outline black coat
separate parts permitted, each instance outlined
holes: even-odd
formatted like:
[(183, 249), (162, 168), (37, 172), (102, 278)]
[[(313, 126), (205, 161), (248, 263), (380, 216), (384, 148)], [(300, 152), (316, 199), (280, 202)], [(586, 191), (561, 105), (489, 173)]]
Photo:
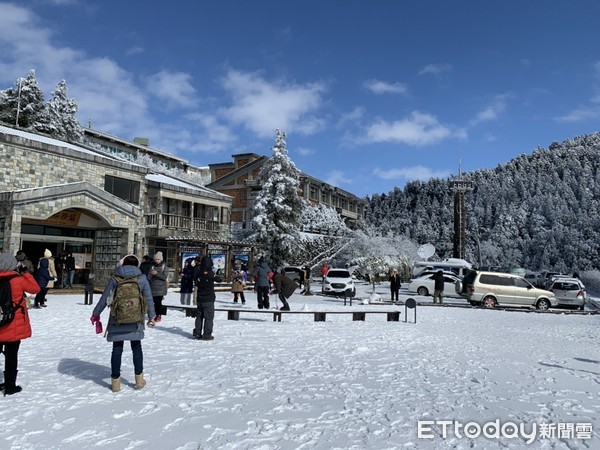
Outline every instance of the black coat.
[(443, 291), (445, 286), (444, 285), (444, 274), (441, 272), (436, 272), (433, 277), (434, 281), (434, 289), (437, 290)]
[(214, 273), (212, 269), (213, 265), (212, 258), (205, 256), (202, 259), (199, 265), (194, 268), (194, 281), (197, 287), (197, 303), (215, 302), (216, 298), (214, 287)]
[(399, 275), (397, 274), (395, 275), (391, 275), (390, 278), (390, 289), (393, 291), (397, 291), (401, 288), (401, 284)]

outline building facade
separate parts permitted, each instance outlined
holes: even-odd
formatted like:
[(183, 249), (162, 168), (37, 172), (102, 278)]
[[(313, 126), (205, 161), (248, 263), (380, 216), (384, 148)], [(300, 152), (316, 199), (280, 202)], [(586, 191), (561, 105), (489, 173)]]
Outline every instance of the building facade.
[(124, 161), (92, 148), (74, 145), (39, 135), (0, 125), (0, 161), (4, 169), (0, 181), (0, 247), (4, 253), (23, 249), (35, 264), (47, 248), (56, 256), (72, 252), (76, 260), (77, 269), (76, 282), (83, 283), (92, 270), (99, 285), (104, 284), (113, 272), (117, 262), (124, 254), (131, 253), (139, 256), (163, 250), (167, 266), (174, 268), (180, 268), (181, 242), (192, 243), (205, 252), (210, 250), (207, 243), (227, 243), (230, 237), (229, 220), (233, 198), (216, 191), (184, 182), (167, 176), (151, 173), (149, 169), (131, 162)]
[[(253, 214), (253, 207), (258, 193), (262, 187), (256, 182), (259, 172), (269, 158), (253, 153), (232, 154), (233, 162), (209, 164), (211, 182), (206, 186), (233, 198), (231, 218), (232, 227), (244, 229), (251, 227)], [(301, 172), (300, 177), (300, 190), (299, 194), (313, 205), (323, 204), (336, 210), (350, 228), (355, 228), (359, 221), (363, 221), (367, 202), (346, 191)]]

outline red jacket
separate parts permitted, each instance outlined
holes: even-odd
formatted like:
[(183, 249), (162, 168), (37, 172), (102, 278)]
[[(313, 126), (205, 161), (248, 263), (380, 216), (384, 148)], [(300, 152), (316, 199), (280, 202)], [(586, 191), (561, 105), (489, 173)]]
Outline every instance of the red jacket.
[[(29, 272), (27, 272), (22, 275), (14, 277), (10, 281), (13, 303), (16, 309), (15, 317), (11, 323), (0, 328), (0, 342), (14, 342), (31, 337), (32, 333), (27, 308), (27, 303), (24, 297), (25, 292), (35, 294), (40, 291), (40, 287)], [(0, 271), (0, 277), (7, 277), (15, 273), (11, 271)]]

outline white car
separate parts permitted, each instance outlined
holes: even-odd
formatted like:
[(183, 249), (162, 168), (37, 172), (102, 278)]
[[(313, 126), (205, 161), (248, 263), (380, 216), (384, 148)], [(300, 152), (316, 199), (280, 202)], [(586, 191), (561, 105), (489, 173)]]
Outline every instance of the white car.
[(333, 268), (329, 270), (324, 278), (322, 286), (322, 293), (328, 295), (343, 295), (345, 294), (350, 297), (354, 297), (356, 294), (356, 288), (350, 272), (346, 269), (341, 269)]
[[(435, 282), (434, 279), (434, 273), (426, 276), (413, 279), (408, 285), (409, 291), (417, 293), (419, 295), (426, 296), (433, 295)], [(443, 297), (460, 297), (455, 290), (455, 283), (461, 279), (457, 276), (446, 273), (444, 273), (444, 286)]]
[(552, 281), (548, 289), (553, 292), (558, 302), (559, 306), (564, 306), (583, 310), (587, 299), (587, 295), (584, 284), (577, 278), (565, 277), (559, 277)]

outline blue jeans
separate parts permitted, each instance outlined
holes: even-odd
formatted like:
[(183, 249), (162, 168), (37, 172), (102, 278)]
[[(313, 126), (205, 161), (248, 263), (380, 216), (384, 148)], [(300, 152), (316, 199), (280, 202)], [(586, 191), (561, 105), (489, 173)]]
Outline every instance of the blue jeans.
[(67, 286), (72, 289), (72, 285), (75, 273), (75, 270), (70, 270), (68, 271)]
[[(111, 377), (115, 379), (120, 377), (121, 362), (124, 345), (124, 341), (114, 341), (111, 358)], [(133, 355), (134, 371), (137, 376), (143, 373), (143, 355), (141, 341), (139, 340), (130, 341)]]

